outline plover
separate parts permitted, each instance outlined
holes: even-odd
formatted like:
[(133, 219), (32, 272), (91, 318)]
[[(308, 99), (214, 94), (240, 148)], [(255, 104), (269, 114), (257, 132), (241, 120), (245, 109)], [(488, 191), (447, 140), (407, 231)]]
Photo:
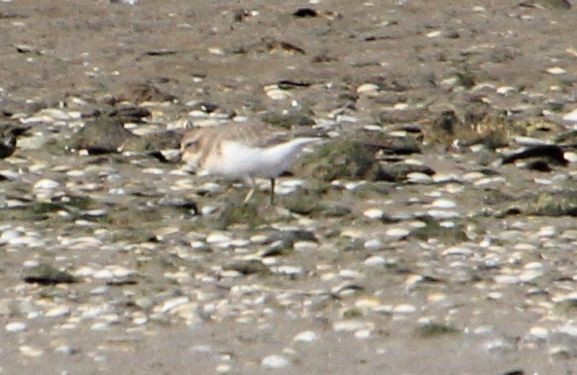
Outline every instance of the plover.
[(243, 124), (231, 123), (220, 126), (193, 129), (184, 135), (181, 145), (182, 160), (198, 174), (222, 176), (231, 179), (242, 179), (250, 185), (251, 189), (245, 198), (244, 203), (248, 202), (255, 192), (255, 178), (265, 178), (270, 180), (270, 203), (274, 204), (275, 179), (293, 165), (302, 149), (307, 145), (320, 141), (319, 137), (293, 137), (287, 132), (280, 132), (261, 124)]

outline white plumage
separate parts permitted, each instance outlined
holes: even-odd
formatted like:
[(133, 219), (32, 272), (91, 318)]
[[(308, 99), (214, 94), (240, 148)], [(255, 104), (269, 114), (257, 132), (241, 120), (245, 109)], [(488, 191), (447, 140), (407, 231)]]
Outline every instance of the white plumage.
[(271, 180), (271, 203), (273, 202), (275, 179), (284, 172), (290, 169), (305, 146), (319, 141), (321, 138), (307, 137), (300, 137), (292, 139), (287, 139), (288, 134), (274, 131), (270, 128), (259, 125), (249, 125), (231, 124), (218, 127), (194, 129), (185, 135), (182, 142), (182, 159), (198, 173), (221, 176), (233, 179), (242, 179), (251, 183), (253, 188), (246, 197), (245, 202), (249, 200), (254, 191), (254, 178), (265, 178)]

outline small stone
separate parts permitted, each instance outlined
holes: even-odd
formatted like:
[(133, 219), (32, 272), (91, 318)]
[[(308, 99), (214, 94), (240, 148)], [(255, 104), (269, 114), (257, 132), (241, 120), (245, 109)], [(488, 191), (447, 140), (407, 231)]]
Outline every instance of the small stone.
[(475, 252), (471, 249), (466, 247), (459, 246), (456, 246), (448, 248), (442, 252), (443, 255), (450, 256), (470, 256)]
[(354, 337), (357, 339), (362, 340), (370, 338), (372, 334), (372, 330), (368, 329), (363, 329), (355, 332), (354, 333)]
[(285, 100), (291, 98), (291, 94), (285, 90), (284, 90), (277, 88), (271, 88), (267, 90), (265, 89), (267, 96), (273, 100), (278, 100), (276, 101)]
[(386, 231), (385, 234), (390, 237), (395, 237), (393, 238), (399, 239), (403, 238), (409, 235), (410, 234), (410, 230), (403, 228), (391, 228)]
[(383, 248), (384, 246), (383, 242), (381, 240), (377, 239), (370, 239), (372, 240), (367, 240), (364, 244), (364, 248), (368, 250), (378, 250)]
[(210, 244), (221, 243), (230, 242), (231, 238), (228, 234), (220, 232), (213, 232), (206, 238), (206, 242)]
[(563, 120), (564, 120), (571, 123), (577, 123), (577, 109), (576, 109), (572, 111), (563, 116)]
[(363, 262), (365, 264), (363, 265), (374, 267), (383, 266), (387, 264), (386, 259), (380, 256), (373, 256), (368, 258)]
[(25, 323), (21, 322), (10, 322), (12, 323), (8, 323), (5, 327), (5, 330), (10, 333), (18, 333), (23, 332), (27, 330), (27, 326)]
[(505, 96), (512, 92), (514, 92), (517, 90), (513, 87), (509, 86), (502, 86), (504, 87), (500, 87), (497, 89), (497, 93), (501, 95), (505, 95)]
[(543, 227), (539, 230), (538, 235), (540, 237), (552, 237), (556, 235), (557, 233), (557, 231), (555, 227), (551, 226), (545, 226), (547, 227)]
[(162, 313), (166, 313), (169, 312), (179, 306), (187, 303), (190, 301), (189, 297), (183, 296), (181, 297), (176, 297), (168, 300), (163, 303), (162, 305), (158, 306), (158, 310)]
[(275, 355), (270, 355), (264, 358), (263, 359), (261, 363), (262, 366), (267, 368), (276, 369), (283, 368), (287, 367), (291, 365), (291, 361), (286, 356), (274, 354)]
[(46, 317), (61, 317), (66, 316), (70, 314), (70, 307), (66, 306), (57, 306), (47, 311), (45, 314)]
[(407, 175), (407, 179), (411, 182), (416, 183), (420, 183), (427, 184), (433, 182), (433, 181), (432, 177), (424, 173), (416, 172), (412, 172)]
[(36, 358), (42, 356), (45, 352), (41, 349), (24, 345), (26, 346), (20, 346), (19, 351), (24, 355), (29, 357)]
[(439, 30), (435, 30), (437, 31), (432, 31), (426, 34), (426, 37), (429, 38), (434, 38), (438, 37), (442, 35), (442, 32)]
[(532, 327), (529, 332), (530, 335), (534, 337), (542, 340), (546, 340), (549, 336), (549, 332), (546, 328), (540, 327)]
[(374, 329), (374, 323), (366, 322), (358, 320), (343, 320), (341, 321), (337, 321), (333, 324), (333, 328), (335, 332), (352, 332), (369, 329)]
[(518, 277), (511, 275), (496, 275), (494, 279), (496, 283), (501, 284), (515, 284), (519, 283), (520, 279)]
[(566, 70), (562, 68), (557, 66), (558, 67), (552, 67), (547, 69), (547, 72), (553, 75), (561, 75), (566, 74)]
[(363, 214), (366, 217), (372, 220), (377, 220), (381, 219), (384, 215), (384, 214), (383, 210), (376, 208), (372, 208), (364, 211)]
[(26, 270), (25, 274), (23, 277), (24, 281), (28, 283), (35, 283), (43, 285), (51, 285), (63, 283), (73, 283), (77, 281), (76, 278), (67, 272), (59, 270), (49, 265), (45, 264), (41, 264), (37, 266)]
[[(571, 163), (577, 163), (577, 153), (570, 151), (568, 151), (563, 154), (563, 155), (566, 160)], [(576, 121), (577, 123), (577, 120)]]
[(220, 374), (224, 374), (229, 373), (232, 371), (232, 366), (229, 364), (221, 364), (216, 367), (215, 371)]
[(435, 200), (432, 204), (433, 207), (442, 208), (454, 208), (458, 205), (454, 201), (445, 199), (437, 199), (439, 200)]
[(400, 314), (411, 314), (415, 312), (417, 310), (415, 306), (406, 304), (400, 304), (402, 305), (398, 305), (393, 308), (393, 313)]
[(304, 274), (304, 271), (302, 267), (297, 266), (293, 266), (283, 265), (285, 266), (280, 266), (275, 269), (276, 273), (284, 275), (294, 276), (298, 276)]
[(34, 190), (52, 190), (57, 188), (60, 187), (60, 183), (56, 181), (49, 179), (41, 179), (34, 184)]
[(378, 92), (379, 90), (379, 86), (375, 84), (370, 83), (366, 83), (361, 85), (357, 88), (357, 93), (360, 94), (374, 94)]
[(305, 331), (298, 333), (293, 339), (293, 341), (298, 342), (312, 342), (317, 340), (318, 339), (317, 334), (313, 331)]

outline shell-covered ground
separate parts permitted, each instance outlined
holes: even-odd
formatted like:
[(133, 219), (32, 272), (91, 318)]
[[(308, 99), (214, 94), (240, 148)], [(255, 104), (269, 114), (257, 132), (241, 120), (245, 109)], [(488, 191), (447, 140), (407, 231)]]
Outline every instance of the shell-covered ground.
[[(9, 0), (0, 2), (0, 116), (3, 140), (18, 135), (16, 151), (1, 145), (0, 190), (0, 374), (192, 373), (417, 374), (573, 374), (577, 368), (577, 186), (577, 45), (576, 9), (564, 0), (507, 1), (284, 1), (53, 1)], [(292, 132), (314, 131), (323, 135), (323, 143), (307, 148), (290, 174), (279, 178), (275, 206), (269, 204), (266, 180), (248, 204), (241, 204), (248, 187), (215, 177), (191, 175), (177, 160), (180, 137), (187, 127), (217, 125), (227, 122), (262, 122)]]

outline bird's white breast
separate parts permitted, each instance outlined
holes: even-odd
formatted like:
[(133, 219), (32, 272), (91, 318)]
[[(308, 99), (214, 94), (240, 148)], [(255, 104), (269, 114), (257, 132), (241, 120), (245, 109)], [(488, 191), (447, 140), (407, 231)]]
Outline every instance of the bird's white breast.
[(249, 177), (272, 178), (278, 177), (282, 173), (291, 167), (302, 148), (307, 144), (317, 140), (313, 138), (298, 138), (293, 140), (270, 147), (264, 147), (264, 148), (252, 146), (236, 141), (223, 141), (220, 145), (219, 153), (210, 154), (203, 166), (203, 169), (210, 174), (220, 175), (232, 178), (244, 178)]

